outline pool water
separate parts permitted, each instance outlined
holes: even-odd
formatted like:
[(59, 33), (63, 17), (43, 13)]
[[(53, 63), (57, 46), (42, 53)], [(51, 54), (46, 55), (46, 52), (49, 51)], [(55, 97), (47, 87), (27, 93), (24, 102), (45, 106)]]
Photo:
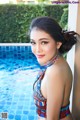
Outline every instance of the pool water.
[[(23, 56), (20, 60), (20, 58), (10, 57), (7, 58), (7, 56), (3, 58), (0, 58), (0, 120), (37, 120), (36, 111), (36, 110), (33, 99), (32, 95), (33, 93), (33, 84), (36, 78), (37, 73), (38, 75), (39, 66), (35, 58), (32, 54), (30, 55), (34, 57), (27, 58), (23, 58)], [(5, 117), (5, 114), (7, 114), (7, 117)]]

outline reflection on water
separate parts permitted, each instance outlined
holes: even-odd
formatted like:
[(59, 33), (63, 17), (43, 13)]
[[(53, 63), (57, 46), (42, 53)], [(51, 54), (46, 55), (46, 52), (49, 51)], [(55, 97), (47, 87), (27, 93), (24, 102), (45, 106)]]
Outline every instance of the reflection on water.
[(12, 59), (8, 58), (10, 59), (0, 59), (0, 112), (7, 112), (8, 114), (8, 120), (36, 120), (35, 106), (34, 105), (32, 96), (33, 88), (33, 82), (35, 81), (36, 77), (37, 74), (39, 69), (38, 64), (37, 64), (31, 60), (32, 61), (28, 60)]

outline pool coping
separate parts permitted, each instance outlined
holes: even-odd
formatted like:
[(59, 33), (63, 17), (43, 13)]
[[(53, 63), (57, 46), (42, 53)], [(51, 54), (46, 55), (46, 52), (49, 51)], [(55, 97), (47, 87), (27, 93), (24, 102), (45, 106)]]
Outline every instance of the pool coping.
[(31, 43), (0, 43), (0, 46), (31, 46)]

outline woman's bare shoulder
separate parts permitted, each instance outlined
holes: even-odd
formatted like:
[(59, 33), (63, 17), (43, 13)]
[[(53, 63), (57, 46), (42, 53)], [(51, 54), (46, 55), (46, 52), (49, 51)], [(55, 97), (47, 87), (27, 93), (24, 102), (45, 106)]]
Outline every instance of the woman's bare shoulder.
[(70, 68), (67, 62), (65, 61), (67, 60), (65, 60), (62, 58), (59, 60), (54, 64), (48, 68), (46, 72), (46, 76), (50, 77), (49, 76), (52, 78), (56, 78), (54, 77), (61, 79), (65, 80), (63, 79), (69, 79), (66, 77), (71, 77), (72, 75), (71, 69)]

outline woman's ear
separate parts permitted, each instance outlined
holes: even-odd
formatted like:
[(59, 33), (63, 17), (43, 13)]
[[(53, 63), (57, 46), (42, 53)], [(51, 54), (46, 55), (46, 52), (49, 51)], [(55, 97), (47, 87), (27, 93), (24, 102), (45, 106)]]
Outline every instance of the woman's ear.
[(61, 47), (62, 43), (61, 42), (57, 42), (57, 49), (59, 49)]

